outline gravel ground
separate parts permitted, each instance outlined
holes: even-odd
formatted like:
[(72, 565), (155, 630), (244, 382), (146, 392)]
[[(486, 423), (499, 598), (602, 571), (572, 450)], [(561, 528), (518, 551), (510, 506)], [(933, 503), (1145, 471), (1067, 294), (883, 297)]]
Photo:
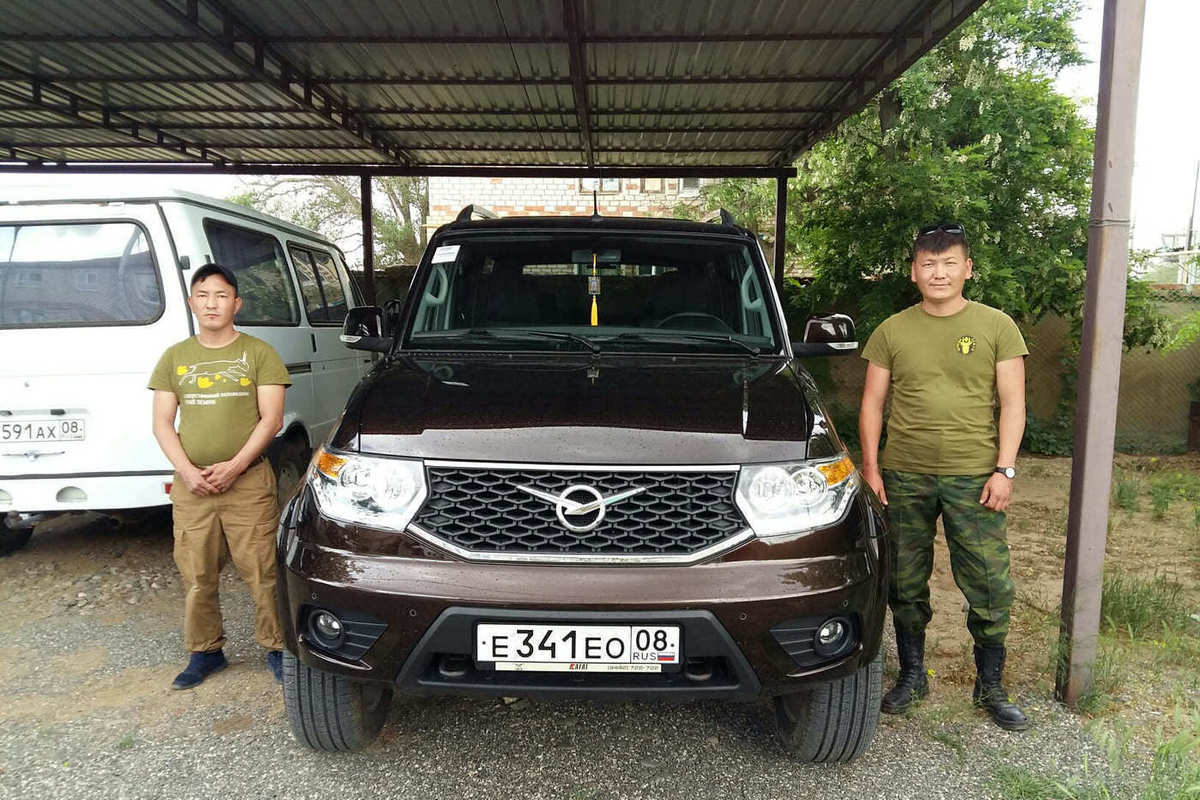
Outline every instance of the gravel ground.
[[(1076, 718), (1044, 697), (1020, 697), (1036, 723), (1030, 733), (1003, 733), (969, 708), (923, 707), (908, 718), (884, 718), (868, 754), (851, 765), (819, 766), (794, 763), (775, 740), (768, 706), (723, 703), (540, 703), (452, 698), (398, 700), (378, 741), (361, 754), (315, 754), (294, 742), (284, 715), (281, 689), (273, 681), (253, 640), (251, 601), (231, 567), (222, 578), (230, 667), (191, 692), (173, 692), (168, 685), (184, 661), (179, 630), (182, 602), (166, 527), (159, 523), (113, 529), (85, 517), (52, 523), (37, 532), (30, 547), (0, 561), (0, 797), (5, 798), (477, 798), (794, 798), (997, 798), (993, 774), (1001, 765), (1076, 775), (1105, 762)], [(961, 687), (935, 685), (934, 693), (961, 693)]]

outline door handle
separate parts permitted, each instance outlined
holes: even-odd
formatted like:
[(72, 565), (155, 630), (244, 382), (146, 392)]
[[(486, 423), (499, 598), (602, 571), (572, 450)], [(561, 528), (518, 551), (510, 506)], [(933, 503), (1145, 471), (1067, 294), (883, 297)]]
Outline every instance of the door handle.
[(317, 344), (315, 334), (310, 333), (310, 337), (312, 348), (312, 350), (315, 354), (317, 351)]

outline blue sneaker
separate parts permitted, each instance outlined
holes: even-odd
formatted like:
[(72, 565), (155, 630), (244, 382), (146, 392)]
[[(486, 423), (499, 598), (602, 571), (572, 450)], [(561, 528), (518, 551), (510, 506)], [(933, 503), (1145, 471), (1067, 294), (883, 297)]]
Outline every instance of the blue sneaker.
[(282, 665), (282, 650), (272, 650), (267, 653), (267, 663), (269, 667), (274, 675), (276, 682), (281, 684), (283, 682)]
[(192, 653), (187, 667), (173, 680), (172, 689), (190, 689), (204, 681), (207, 676), (224, 668), (229, 665), (221, 649), (216, 651)]

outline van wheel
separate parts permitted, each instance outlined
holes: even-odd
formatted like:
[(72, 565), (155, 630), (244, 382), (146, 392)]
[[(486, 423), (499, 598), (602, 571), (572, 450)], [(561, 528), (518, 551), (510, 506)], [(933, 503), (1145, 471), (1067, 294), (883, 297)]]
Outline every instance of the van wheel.
[(825, 683), (817, 684), (804, 691), (775, 698), (776, 718), (779, 732), (786, 748), (799, 759), (812, 762), (848, 762), (862, 754), (870, 744), (878, 722), (882, 692), (882, 655), (847, 677)]
[(392, 689), (381, 685), (356, 682), (342, 676), (324, 672), (307, 666), (288, 650), (283, 653), (284, 696), (286, 712), (296, 739), (314, 750), (333, 751), (353, 751), (363, 749), (375, 739), (389, 712), (393, 694)]
[(6, 527), (0, 522), (0, 556), (8, 555), (25, 546), (30, 540), (33, 533), (33, 527), (26, 528), (12, 529)]
[(292, 493), (302, 478), (308, 466), (310, 453), (303, 437), (297, 433), (288, 436), (282, 444), (272, 463), (276, 478), (278, 499), (281, 509), (286, 500)]

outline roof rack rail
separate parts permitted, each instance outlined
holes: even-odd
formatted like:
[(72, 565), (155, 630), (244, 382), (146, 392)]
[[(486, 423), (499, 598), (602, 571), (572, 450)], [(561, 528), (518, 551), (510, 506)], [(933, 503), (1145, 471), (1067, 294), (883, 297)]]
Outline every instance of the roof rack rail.
[(734, 216), (727, 210), (722, 207), (719, 211), (719, 216), (715, 215), (705, 220), (706, 224), (720, 224), (730, 226), (738, 226)]
[(468, 222), (474, 217), (478, 217), (484, 219), (496, 219), (499, 217), (494, 212), (478, 204), (471, 204), (464, 207), (456, 217), (455, 222)]

